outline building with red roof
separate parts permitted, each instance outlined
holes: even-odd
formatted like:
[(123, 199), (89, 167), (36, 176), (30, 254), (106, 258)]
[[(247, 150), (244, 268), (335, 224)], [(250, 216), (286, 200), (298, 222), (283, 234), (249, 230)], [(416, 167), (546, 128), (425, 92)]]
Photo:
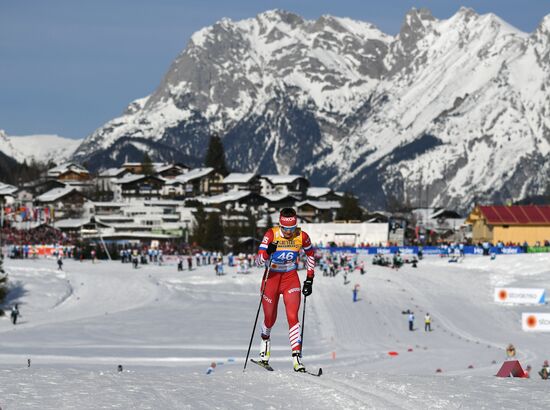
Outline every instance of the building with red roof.
[(525, 241), (531, 246), (535, 246), (537, 242), (542, 243), (546, 240), (550, 240), (550, 205), (515, 205), (511, 206), (501, 205), (477, 205), (465, 221), (472, 225), (472, 240), (475, 242), (481, 242), (488, 241), (494, 243), (500, 241), (504, 243), (519, 243), (523, 244)]

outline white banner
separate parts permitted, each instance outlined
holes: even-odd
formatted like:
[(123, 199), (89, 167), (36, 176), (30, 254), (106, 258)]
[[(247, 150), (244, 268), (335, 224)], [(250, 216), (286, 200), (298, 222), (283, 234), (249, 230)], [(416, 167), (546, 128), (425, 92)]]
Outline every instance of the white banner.
[(523, 331), (533, 331), (550, 332), (550, 313), (522, 313), (522, 327)]
[(515, 304), (545, 304), (545, 289), (529, 288), (495, 288), (494, 298), (496, 302), (500, 303)]

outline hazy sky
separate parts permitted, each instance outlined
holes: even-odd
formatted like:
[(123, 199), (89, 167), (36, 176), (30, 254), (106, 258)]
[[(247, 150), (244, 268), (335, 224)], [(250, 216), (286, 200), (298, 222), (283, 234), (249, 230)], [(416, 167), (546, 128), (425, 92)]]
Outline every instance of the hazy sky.
[(107, 121), (119, 115), (131, 100), (148, 95), (157, 87), (172, 61), (185, 47), (191, 33), (226, 16), (234, 20), (252, 17), (263, 11), (278, 8), (295, 12), (308, 19), (315, 19), (324, 14), (370, 21), (388, 34), (398, 33), (404, 14), (412, 7), (425, 7), (430, 9), (436, 18), (448, 18), (462, 6), (470, 7), (480, 14), (492, 12), (523, 31), (532, 32), (544, 16), (550, 13), (550, 0), (510, 0), (476, 1), (430, 0), (420, 1), (398, 0), (373, 1), (368, 0), (140, 0), (0, 0), (0, 129), (5, 129), (9, 136), (45, 133), (77, 138), (84, 137)]

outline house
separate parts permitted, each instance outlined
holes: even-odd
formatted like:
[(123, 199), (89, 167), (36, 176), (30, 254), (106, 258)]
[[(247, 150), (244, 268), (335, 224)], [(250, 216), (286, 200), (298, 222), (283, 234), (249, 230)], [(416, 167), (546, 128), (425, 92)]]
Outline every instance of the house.
[(266, 198), (254, 192), (246, 191), (230, 191), (228, 192), (208, 197), (204, 196), (195, 198), (205, 205), (216, 207), (222, 210), (232, 210), (243, 211), (247, 209), (251, 209), (256, 210), (261, 207), (266, 205), (268, 201)]
[(96, 184), (98, 189), (103, 192), (111, 191), (112, 193), (114, 190), (114, 182), (131, 172), (124, 168), (109, 168), (98, 173), (96, 177)]
[(191, 168), (183, 164), (177, 163), (179, 164), (170, 164), (161, 166), (155, 168), (154, 175), (166, 179), (172, 179), (189, 171)]
[(309, 186), (309, 182), (305, 177), (298, 175), (260, 175), (261, 191), (261, 195), (282, 194), (288, 194), (296, 196), (301, 199), (307, 198), (306, 197), (307, 190)]
[(172, 195), (169, 196), (176, 196), (194, 197), (202, 195), (216, 195), (224, 192), (224, 188), (222, 182), (224, 176), (210, 167), (193, 169), (172, 179), (167, 181), (167, 189), (171, 189)]
[(539, 243), (542, 244), (546, 240), (550, 240), (550, 205), (517, 205), (513, 206), (497, 205), (477, 205), (467, 218), (465, 222), (472, 225), (472, 239), (474, 243), (485, 242), (495, 243), (499, 242), (508, 243), (522, 244), (526, 242), (531, 246), (535, 246)]
[[(129, 162), (127, 161), (122, 164), (122, 167), (131, 173), (136, 174), (143, 174), (143, 163), (139, 162)], [(158, 169), (166, 165), (167, 164), (161, 163), (151, 163), (151, 166), (153, 170)]]
[(231, 191), (235, 190), (244, 191), (248, 191), (258, 193), (260, 193), (261, 189), (261, 185), (259, 176), (254, 173), (231, 173), (227, 176), (226, 176), (222, 182), (225, 188), (225, 191)]
[(50, 179), (55, 179), (62, 182), (69, 181), (84, 181), (90, 179), (90, 175), (88, 170), (80, 165), (72, 162), (57, 166), (48, 170), (47, 173), (47, 177)]
[(327, 187), (308, 187), (306, 194), (307, 199), (318, 201), (338, 201), (343, 198), (343, 194), (336, 192), (331, 189)]
[(82, 212), (84, 202), (88, 199), (82, 193), (73, 187), (64, 187), (62, 188), (55, 188), (37, 197), (36, 200), (37, 204), (50, 206), (54, 211), (56, 217), (79, 214)]
[(289, 194), (271, 194), (263, 196), (267, 199), (267, 205), (269, 209), (278, 210), (289, 207), (289, 208), (293, 208), (299, 200), (297, 197)]
[(18, 188), (14, 186), (0, 182), (0, 205), (5, 204), (12, 203), (15, 197), (18, 190)]
[(147, 200), (153, 198), (161, 198), (162, 196), (164, 186), (166, 181), (156, 176), (150, 175), (139, 175), (129, 174), (114, 181), (114, 200), (116, 201), (142, 199), (143, 200)]
[(340, 202), (336, 201), (318, 201), (306, 200), (296, 204), (298, 214), (309, 222), (332, 222), (335, 218), (337, 210), (341, 208)]
[[(66, 184), (62, 182), (58, 181), (54, 179), (39, 179), (33, 181), (27, 182), (22, 184), (20, 188), (25, 191), (34, 196), (38, 196), (42, 194), (55, 188), (62, 188), (66, 186)], [(21, 194), (26, 197), (28, 195)]]

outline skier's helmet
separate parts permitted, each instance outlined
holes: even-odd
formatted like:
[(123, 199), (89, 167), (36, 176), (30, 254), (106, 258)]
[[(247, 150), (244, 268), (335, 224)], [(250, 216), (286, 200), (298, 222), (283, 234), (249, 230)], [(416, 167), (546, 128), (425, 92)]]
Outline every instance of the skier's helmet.
[(279, 222), (280, 231), (285, 238), (291, 238), (294, 234), (297, 227), (297, 218), (296, 211), (291, 208), (283, 208), (280, 213)]

